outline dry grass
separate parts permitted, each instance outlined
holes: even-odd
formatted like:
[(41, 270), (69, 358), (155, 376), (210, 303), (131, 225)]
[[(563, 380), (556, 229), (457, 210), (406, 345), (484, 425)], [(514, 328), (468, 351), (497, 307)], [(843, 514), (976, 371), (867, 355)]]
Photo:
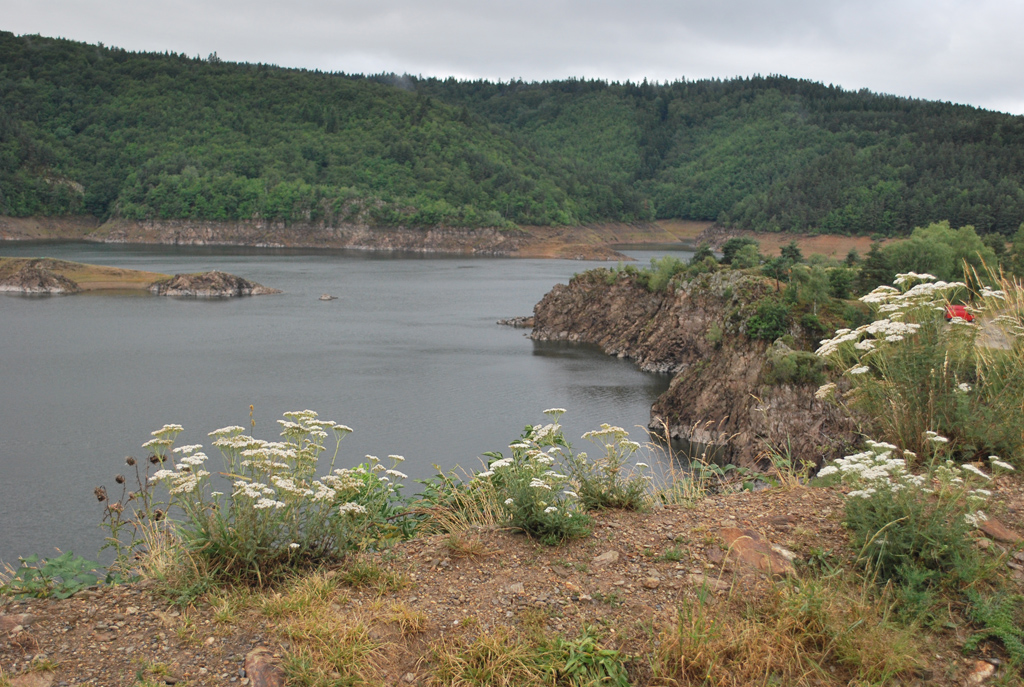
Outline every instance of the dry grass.
[(470, 642), (458, 638), (438, 640), (431, 648), (431, 672), (428, 684), (449, 687), (481, 686), (508, 687), (515, 685), (533, 685), (554, 684), (554, 676), (550, 659), (532, 643), (506, 629), (497, 629), (490, 633), (482, 634)]
[(744, 685), (888, 684), (894, 679), (912, 675), (921, 653), (914, 639), (916, 628), (892, 624), (888, 619), (891, 603), (884, 594), (864, 586), (854, 577), (798, 581), (777, 585), (765, 599), (751, 604), (737, 597), (712, 606), (700, 600), (682, 606), (676, 622), (663, 630), (654, 664), (654, 684), (734, 686)]

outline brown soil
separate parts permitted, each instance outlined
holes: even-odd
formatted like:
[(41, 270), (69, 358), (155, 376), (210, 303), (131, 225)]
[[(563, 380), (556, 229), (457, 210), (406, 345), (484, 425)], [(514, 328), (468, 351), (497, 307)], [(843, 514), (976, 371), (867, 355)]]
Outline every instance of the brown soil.
[[(765, 233), (743, 230), (733, 230), (715, 226), (711, 226), (694, 240), (698, 242), (706, 242), (713, 247), (717, 248), (729, 238), (736, 237), (745, 237), (754, 239), (759, 243), (761, 253), (770, 257), (779, 256), (781, 248), (792, 241), (796, 242), (805, 257), (817, 254), (840, 260), (844, 259), (851, 249), (855, 249), (862, 257), (867, 253), (872, 243), (872, 238), (865, 236), (818, 235), (790, 233)], [(882, 240), (883, 245), (894, 239)]]
[[(766, 575), (731, 563), (720, 531), (735, 527), (750, 529), (798, 554), (797, 575), (809, 574), (804, 566), (815, 551), (832, 553), (832, 563), (851, 566), (841, 498), (835, 490), (797, 487), (709, 497), (691, 507), (671, 506), (645, 513), (609, 512), (597, 515), (592, 536), (560, 547), (545, 547), (517, 534), (499, 530), (472, 530), (459, 536), (437, 535), (411, 540), (366, 558), (407, 581), (402, 588), (381, 593), (365, 586), (343, 590), (332, 609), (343, 622), (367, 622), (371, 639), (384, 645), (377, 662), (378, 684), (425, 684), (431, 665), (431, 647), (442, 641), (468, 641), (487, 632), (532, 628), (573, 637), (585, 624), (604, 628), (606, 645), (632, 655), (649, 656), (659, 629), (673, 622), (680, 606), (710, 592), (710, 602), (746, 606), (772, 591), (774, 582)], [(8, 601), (0, 610), (0, 683), (28, 670), (33, 660), (52, 662), (53, 684), (135, 685), (140, 674), (157, 684), (218, 685), (241, 684), (244, 658), (253, 647), (266, 646), (279, 661), (292, 649), (283, 626), (252, 608), (229, 620), (218, 619), (212, 603), (176, 609), (148, 583), (86, 590), (67, 600)], [(974, 661), (959, 654), (963, 630), (930, 636), (923, 647), (921, 675), (932, 676), (905, 684), (959, 684)], [(1024, 507), (1024, 490), (1002, 478), (998, 492), (1006, 498), (1001, 513), (1005, 523), (1019, 528)], [(398, 607), (425, 617), (425, 626), (404, 633), (382, 609)], [(651, 676), (643, 658), (632, 667), (634, 684), (648, 684)], [(614, 550), (618, 560), (602, 566), (595, 559)], [(145, 670), (162, 663), (169, 677)], [(989, 657), (996, 648), (986, 645), (978, 653)]]

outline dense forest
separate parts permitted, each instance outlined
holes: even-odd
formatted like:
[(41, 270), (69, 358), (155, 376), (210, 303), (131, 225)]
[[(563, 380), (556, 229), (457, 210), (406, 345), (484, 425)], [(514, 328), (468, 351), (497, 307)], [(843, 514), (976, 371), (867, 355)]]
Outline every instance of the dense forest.
[(171, 54), (139, 53), (64, 40), (0, 32), (0, 214), (17, 216), (77, 214), (130, 219), (268, 220), (415, 226), (498, 226), (651, 220), (657, 218), (712, 220), (738, 228), (897, 235), (942, 219), (986, 233), (1012, 234), (1024, 219), (1024, 118), (962, 106), (843, 89), (781, 76), (639, 84), (576, 80), (534, 83), (334, 74)]

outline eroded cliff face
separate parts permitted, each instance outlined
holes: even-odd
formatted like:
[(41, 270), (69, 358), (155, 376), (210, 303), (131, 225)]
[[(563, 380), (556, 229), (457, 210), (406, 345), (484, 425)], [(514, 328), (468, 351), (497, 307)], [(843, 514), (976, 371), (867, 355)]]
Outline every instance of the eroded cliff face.
[(534, 309), (534, 340), (564, 340), (597, 344), (607, 353), (635, 360), (643, 370), (673, 373), (670, 388), (653, 404), (650, 428), (663, 436), (666, 425), (673, 437), (704, 443), (723, 443), (729, 447), (729, 461), (741, 465), (763, 464), (765, 446), (788, 447), (796, 461), (820, 462), (851, 444), (853, 425), (839, 410), (814, 398), (815, 386), (768, 385), (763, 383), (767, 343), (746, 337), (745, 324), (757, 300), (775, 288), (772, 282), (733, 271), (705, 274), (671, 292), (652, 293), (624, 278), (608, 284), (607, 271), (599, 270), (576, 276), (568, 285), (557, 285)]

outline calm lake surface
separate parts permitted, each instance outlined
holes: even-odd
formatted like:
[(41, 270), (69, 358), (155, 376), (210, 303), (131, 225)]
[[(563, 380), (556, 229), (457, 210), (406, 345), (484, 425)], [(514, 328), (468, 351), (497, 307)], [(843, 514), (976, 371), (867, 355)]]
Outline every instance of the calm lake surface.
[[(338, 465), (354, 465), (368, 455), (404, 454), (408, 494), (418, 491), (413, 479), (432, 475), (432, 465), (478, 467), (481, 452), (505, 449), (526, 425), (542, 421), (545, 407), (568, 408), (562, 422), (571, 441), (605, 421), (628, 428), (642, 441), (651, 403), (666, 388), (670, 377), (639, 372), (630, 362), (609, 357), (587, 346), (531, 342), (521, 330), (495, 325), (498, 318), (528, 314), (550, 287), (600, 263), (451, 257), (349, 252), (292, 252), (226, 248), (0, 243), (0, 256), (45, 256), (166, 273), (223, 270), (284, 291), (281, 295), (225, 300), (172, 299), (136, 294), (84, 294), (62, 297), (0, 296), (0, 562), (31, 554), (53, 555), (55, 547), (92, 558), (102, 541), (101, 510), (91, 490), (101, 484), (115, 494), (114, 475), (126, 471), (124, 456), (146, 457), (140, 446), (164, 422), (184, 425), (178, 443), (204, 443), (215, 467), (220, 459), (205, 433), (228, 424), (249, 425), (249, 405), (255, 405), (256, 437), (274, 439), (282, 412), (308, 408), (356, 430), (342, 442)], [(667, 251), (629, 251), (644, 264)], [(336, 295), (339, 300), (319, 302), (320, 293)]]

